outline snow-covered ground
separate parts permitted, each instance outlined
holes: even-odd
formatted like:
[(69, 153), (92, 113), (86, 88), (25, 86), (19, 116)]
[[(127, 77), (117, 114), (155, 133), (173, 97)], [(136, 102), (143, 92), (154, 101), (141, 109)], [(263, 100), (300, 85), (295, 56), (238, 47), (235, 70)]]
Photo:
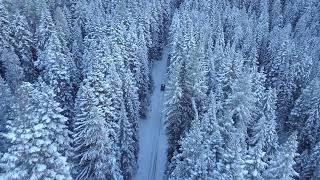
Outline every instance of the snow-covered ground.
[(165, 48), (163, 52), (161, 60), (155, 62), (153, 68), (152, 72), (152, 76), (154, 83), (154, 90), (151, 97), (151, 101), (149, 109), (148, 118), (141, 120), (139, 126), (140, 126), (139, 133), (140, 138), (139, 142), (140, 150), (138, 160), (138, 170), (134, 180), (164, 180), (164, 175), (166, 160), (167, 139), (166, 136), (163, 122), (163, 113), (162, 113), (164, 101), (164, 92), (160, 90), (161, 84), (166, 84), (166, 74), (168, 54), (167, 48)]

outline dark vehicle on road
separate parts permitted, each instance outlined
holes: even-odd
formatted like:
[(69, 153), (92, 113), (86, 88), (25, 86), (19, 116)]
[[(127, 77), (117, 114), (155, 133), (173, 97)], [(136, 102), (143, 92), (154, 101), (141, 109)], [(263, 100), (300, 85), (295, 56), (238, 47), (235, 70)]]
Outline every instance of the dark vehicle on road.
[(160, 87), (161, 91), (165, 91), (165, 84), (161, 84), (161, 89)]

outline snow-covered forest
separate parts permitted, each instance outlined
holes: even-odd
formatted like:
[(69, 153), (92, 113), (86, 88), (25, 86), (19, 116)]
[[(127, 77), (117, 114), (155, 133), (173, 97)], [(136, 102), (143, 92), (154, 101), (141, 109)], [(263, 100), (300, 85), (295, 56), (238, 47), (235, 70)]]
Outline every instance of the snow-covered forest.
[[(320, 180), (320, 0), (0, 0), (0, 180), (163, 180), (291, 180)], [(165, 90), (159, 87), (165, 84)]]

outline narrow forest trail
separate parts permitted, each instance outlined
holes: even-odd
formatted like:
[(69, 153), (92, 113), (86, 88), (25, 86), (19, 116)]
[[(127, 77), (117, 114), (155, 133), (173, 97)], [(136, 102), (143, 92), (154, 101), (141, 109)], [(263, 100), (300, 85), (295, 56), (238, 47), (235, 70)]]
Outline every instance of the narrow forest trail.
[(149, 109), (148, 118), (140, 120), (139, 138), (140, 136), (139, 143), (140, 148), (138, 160), (138, 170), (134, 180), (164, 180), (164, 175), (166, 160), (167, 139), (166, 136), (163, 121), (164, 92), (160, 90), (161, 84), (165, 84), (167, 75), (166, 71), (167, 67), (168, 52), (167, 48), (164, 48), (161, 59), (159, 61), (155, 61), (152, 70), (152, 76), (154, 84), (154, 90), (151, 97), (151, 101)]

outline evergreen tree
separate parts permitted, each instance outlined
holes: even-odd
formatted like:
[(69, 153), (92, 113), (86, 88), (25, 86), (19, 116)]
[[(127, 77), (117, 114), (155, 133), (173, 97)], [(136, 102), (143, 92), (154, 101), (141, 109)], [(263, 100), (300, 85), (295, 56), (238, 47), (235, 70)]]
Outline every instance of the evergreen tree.
[[(3, 0), (1, 0), (0, 3), (0, 55), (6, 50), (4, 49), (10, 48), (10, 30), (9, 15), (7, 9)], [(0, 59), (0, 74), (3, 78), (4, 76), (4, 72), (5, 70), (2, 59), (1, 61)]]
[(224, 137), (224, 142), (226, 142), (222, 155), (222, 160), (221, 179), (245, 179), (245, 174), (248, 174), (245, 170), (245, 164), (244, 160), (245, 154), (244, 150), (241, 146), (240, 139), (242, 138), (243, 134), (235, 132), (235, 128), (229, 127), (230, 132), (227, 132), (228, 136), (224, 136), (226, 135), (225, 129), (224, 128), (222, 133)]
[(249, 135), (248, 142), (248, 150), (245, 163), (246, 163), (246, 169), (248, 173), (246, 176), (247, 179), (263, 179), (262, 174), (267, 167), (268, 167), (269, 161), (275, 158), (275, 154), (278, 149), (278, 136), (276, 130), (275, 104), (276, 96), (275, 91), (271, 89), (267, 91), (265, 95), (259, 100), (262, 104), (262, 108), (258, 110), (262, 113), (254, 122), (251, 126), (251, 132), (247, 134)]
[(267, 76), (269, 85), (277, 90), (277, 114), (279, 129), (293, 128), (292, 122), (289, 121), (288, 116), (293, 106), (294, 98), (294, 94), (296, 90), (296, 86), (294, 80), (293, 69), (291, 65), (294, 63), (294, 54), (293, 47), (294, 45), (291, 41), (290, 37), (291, 27), (287, 26), (282, 29), (278, 27), (273, 30), (272, 35), (274, 36), (270, 43), (270, 51), (272, 54), (272, 59), (266, 67)]
[(114, 19), (114, 20), (111, 25), (111, 33), (110, 38), (109, 49), (111, 49), (111, 55), (113, 59), (117, 59), (117, 61), (115, 61), (116, 68), (118, 73), (121, 78), (124, 78), (127, 66), (128, 55), (125, 44), (125, 27), (123, 19), (119, 18), (120, 19)]
[[(12, 99), (13, 101), (12, 95), (10, 91), (10, 89), (6, 82), (0, 76), (0, 89), (2, 90), (0, 93), (0, 132), (5, 133), (7, 133), (7, 127), (6, 129), (7, 122), (10, 117), (10, 115), (12, 104)], [(4, 137), (2, 133), (0, 136), (0, 159), (2, 156), (2, 154), (6, 152), (8, 148), (10, 143), (7, 138)], [(0, 173), (2, 172), (2, 168), (0, 166)]]
[(305, 147), (305, 150), (312, 149), (319, 141), (320, 135), (319, 126), (320, 128), (319, 110), (314, 110), (312, 113), (311, 111), (309, 117), (305, 123), (305, 125), (302, 129), (302, 130), (301, 134), (302, 138), (301, 142), (304, 142)]
[(10, 37), (9, 32), (10, 34), (10, 27), (9, 14), (7, 8), (6, 8), (4, 0), (1, 0), (0, 3), (0, 50), (3, 50), (5, 48), (9, 48)]
[(320, 83), (319, 78), (315, 78), (315, 79), (311, 81), (309, 85), (303, 90), (301, 95), (296, 102), (294, 107), (291, 113), (292, 120), (297, 122), (293, 122), (298, 125), (298, 127), (304, 127), (304, 122), (309, 118), (310, 114), (320, 110), (320, 97), (318, 91), (319, 91)]
[(194, 116), (194, 111), (192, 107), (191, 100), (191, 93), (187, 86), (187, 83), (185, 78), (186, 74), (185, 63), (183, 63), (180, 71), (178, 75), (178, 79), (173, 90), (173, 97), (166, 102), (166, 107), (165, 111), (167, 128), (166, 131), (167, 131), (169, 147), (168, 150), (168, 158), (170, 161), (176, 151), (179, 152), (180, 146), (178, 142), (180, 138), (185, 136), (185, 134), (189, 129)]
[[(303, 161), (302, 165), (303, 169), (299, 171), (300, 177), (300, 179), (305, 178), (316, 179), (320, 178), (320, 172), (319, 174), (320, 167), (319, 169), (320, 151), (320, 143), (317, 143), (313, 148), (311, 151), (311, 152), (310, 156), (307, 151), (306, 151), (301, 154), (301, 159), (300, 157), (298, 161), (301, 160)], [(303, 159), (304, 158), (306, 159)]]
[(0, 58), (0, 62), (3, 64), (4, 70), (4, 77), (12, 91), (14, 92), (18, 86), (23, 80), (24, 76), (23, 67), (22, 69), (21, 64), (17, 55), (9, 49), (4, 49), (1, 54)]
[(73, 60), (68, 54), (64, 54), (64, 50), (62, 45), (55, 31), (53, 31), (49, 38), (48, 43), (36, 62), (36, 65), (39, 70), (41, 70), (40, 74), (44, 81), (53, 88), (56, 95), (57, 100), (61, 105), (63, 109), (63, 114), (67, 116), (67, 117), (71, 117), (71, 112), (73, 109), (73, 93), (74, 69), (75, 69)]
[[(217, 119), (216, 118), (216, 110), (215, 99), (211, 93), (210, 100), (211, 100), (210, 107), (207, 114), (205, 115), (203, 120), (201, 122), (196, 112), (196, 114), (191, 129), (181, 141), (181, 146), (180, 153), (174, 156), (171, 164), (170, 165), (173, 169), (170, 175), (170, 179), (219, 179), (220, 177), (219, 171), (222, 165), (221, 158), (222, 152), (222, 139)], [(194, 109), (196, 110), (195, 104)]]
[(214, 66), (214, 62), (210, 62), (211, 59), (207, 59), (205, 56), (205, 41), (201, 41), (199, 44), (195, 43), (194, 46), (199, 46), (192, 49), (191, 57), (189, 63), (187, 70), (191, 71), (187, 73), (192, 84), (192, 93), (196, 103), (199, 113), (200, 116), (203, 116), (204, 111), (206, 103), (207, 96), (209, 91), (209, 73), (211, 66)]
[[(255, 110), (255, 99), (252, 92), (252, 84), (250, 76), (250, 74), (241, 74), (240, 77), (235, 80), (231, 87), (232, 91), (232, 92), (229, 97), (226, 101), (226, 106), (227, 114), (228, 114), (232, 117), (234, 124), (234, 125), (237, 129), (238, 133), (242, 134), (244, 134), (238, 138), (243, 138), (246, 136), (248, 125), (251, 121), (253, 117), (253, 113)], [(245, 139), (240, 139), (240, 144), (243, 146), (245, 143)]]
[(40, 56), (43, 50), (44, 50), (48, 43), (49, 38), (50, 40), (51, 35), (55, 28), (51, 14), (46, 3), (44, 2), (41, 8), (41, 13), (40, 17), (39, 24), (36, 30), (36, 41), (37, 55)]
[(282, 5), (280, 0), (275, 0), (272, 5), (271, 12), (271, 26), (270, 28), (272, 29), (276, 27), (282, 27), (283, 25), (283, 17), (282, 12), (281, 8), (282, 10)]
[(109, 83), (103, 78), (105, 78), (102, 72), (96, 71), (98, 72), (90, 72), (87, 77), (83, 82), (78, 93), (75, 107), (76, 111), (74, 140), (75, 150), (74, 154), (75, 160), (75, 170), (74, 174), (77, 179), (121, 179), (121, 176), (118, 161), (118, 148), (117, 144), (118, 140), (118, 124), (114, 121), (115, 115), (113, 113), (112, 99), (110, 97), (111, 88)]
[[(191, 127), (189, 132), (182, 138), (181, 142), (179, 142), (181, 146), (179, 150), (180, 152), (172, 158), (171, 166), (170, 169), (173, 168), (170, 173), (172, 179), (200, 179), (207, 178), (207, 174), (206, 169), (202, 169), (200, 165), (197, 161), (205, 156), (204, 151), (202, 146), (203, 140), (203, 133), (200, 129), (200, 121), (196, 111), (192, 127)], [(200, 162), (203, 163), (205, 162)], [(203, 167), (206, 168), (208, 167)]]
[(316, 172), (315, 158), (313, 153), (318, 153), (316, 148), (319, 143), (319, 136), (320, 138), (319, 129), (320, 122), (319, 119), (319, 112), (320, 108), (319, 99), (319, 92), (318, 94), (320, 84), (318, 78), (312, 80), (308, 86), (302, 91), (302, 95), (300, 97), (296, 102), (295, 106), (291, 113), (292, 120), (296, 123), (300, 130), (298, 135), (299, 145), (298, 151), (301, 155), (298, 158), (297, 165), (296, 167), (302, 178), (311, 178)]
[[(140, 32), (140, 40), (138, 40), (137, 29), (135, 25), (133, 24), (136, 22), (132, 22), (129, 28), (129, 31), (126, 37), (126, 47), (127, 59), (125, 59), (125, 63), (127, 67), (131, 72), (135, 79), (136, 85), (138, 89), (139, 95), (139, 99), (141, 103), (141, 105), (139, 111), (140, 114), (145, 114), (147, 103), (147, 95), (149, 88), (150, 81), (149, 78), (149, 68), (147, 56), (145, 48), (146, 48), (143, 32)], [(143, 105), (143, 109), (145, 110), (142, 110), (142, 104)], [(137, 46), (140, 45), (142, 46)]]
[[(278, 147), (278, 136), (276, 130), (276, 117), (275, 113), (276, 105), (275, 107), (276, 101), (276, 94), (275, 90), (271, 89), (267, 91), (267, 95), (265, 101), (264, 109), (263, 110), (265, 118), (265, 122), (263, 121), (259, 122), (260, 128), (260, 132), (261, 134), (264, 138), (262, 138), (264, 143), (263, 148), (267, 154), (268, 155), (270, 155), (276, 151)], [(255, 130), (258, 131), (259, 131), (259, 130)]]
[(152, 0), (150, 3), (151, 10), (150, 11), (150, 32), (152, 43), (152, 45), (150, 51), (150, 59), (155, 59), (159, 57), (159, 53), (163, 44), (164, 37), (163, 26), (163, 15), (161, 10), (160, 1)]
[(264, 172), (263, 177), (266, 179), (279, 179), (284, 180), (291, 179), (293, 180), (299, 174), (292, 168), (295, 164), (295, 160), (294, 159), (297, 155), (296, 151), (297, 149), (297, 134), (295, 133), (289, 137), (287, 141), (281, 148), (277, 154), (276, 158), (271, 161), (270, 165), (266, 171)]
[[(69, 166), (66, 161), (66, 157), (59, 152), (60, 146), (59, 142), (66, 143), (65, 139), (60, 139), (62, 138), (59, 134), (66, 132), (64, 124), (66, 122), (66, 118), (59, 113), (59, 104), (54, 101), (52, 92), (49, 87), (39, 89), (34, 87), (29, 83), (25, 83), (17, 90), (15, 102), (13, 106), (13, 115), (14, 119), (10, 120), (9, 125), (9, 131), (5, 136), (10, 139), (12, 144), (8, 150), (8, 152), (4, 154), (1, 160), (1, 165), (5, 171), (5, 179), (41, 179), (45, 178), (56, 179), (71, 179)], [(59, 136), (59, 141), (56, 140), (57, 135)]]
[(146, 117), (147, 108), (148, 104), (148, 96), (151, 90), (151, 80), (150, 65), (148, 57), (148, 49), (146, 39), (142, 28), (140, 25), (138, 28), (138, 54), (139, 60), (141, 63), (141, 76), (139, 80), (138, 81), (138, 90), (140, 105), (140, 116), (142, 117)]
[[(219, 53), (215, 57), (219, 58), (220, 59), (216, 59), (217, 65), (217, 78), (222, 87), (223, 92), (223, 96), (224, 102), (230, 95), (232, 90), (231, 87), (235, 79), (240, 75), (242, 67), (243, 67), (243, 58), (240, 54), (235, 52), (235, 48), (234, 46), (230, 47), (229, 43), (225, 48), (223, 52), (218, 48), (222, 48), (220, 44), (221, 43), (223, 43), (223, 41), (218, 43), (217, 45), (217, 49), (216, 53)], [(217, 56), (222, 55), (222, 58)]]
[(191, 102), (192, 96), (191, 83), (187, 76), (187, 60), (185, 54), (187, 53), (183, 47), (187, 45), (183, 43), (183, 41), (188, 42), (182, 35), (182, 29), (180, 25), (180, 19), (177, 18), (173, 23), (176, 25), (171, 29), (172, 37), (171, 43), (172, 48), (170, 54), (170, 63), (168, 75), (169, 77), (168, 87), (165, 95), (166, 99), (165, 106), (165, 113), (167, 128), (166, 128), (168, 139), (169, 148), (168, 149), (168, 156), (169, 162), (175, 153), (179, 153), (180, 150), (179, 139), (184, 137), (186, 132), (188, 131), (191, 125), (191, 121), (193, 120), (194, 112)]
[(25, 76), (26, 81), (32, 82), (34, 81), (37, 74), (33, 62), (33, 54), (32, 54), (34, 49), (33, 44), (33, 36), (30, 30), (30, 28), (26, 19), (21, 13), (17, 13), (14, 15), (14, 19), (11, 25), (11, 33), (12, 45), (14, 49), (15, 54), (19, 57)]
[(68, 120), (68, 118), (67, 117), (63, 115), (63, 110), (61, 104), (57, 102), (55, 97), (57, 96), (51, 86), (47, 85), (42, 79), (39, 79), (35, 86), (40, 92), (44, 92), (42, 99), (48, 101), (44, 101), (39, 104), (42, 108), (40, 112), (43, 117), (43, 119), (51, 119), (52, 123), (48, 124), (48, 128), (53, 132), (51, 138), (55, 138), (52, 140), (58, 145), (58, 149), (57, 149), (60, 153), (68, 158), (70, 157), (71, 150), (71, 146), (70, 145), (71, 141), (70, 136), (69, 138), (70, 133), (66, 125)]
[(268, 40), (268, 36), (267, 36), (270, 30), (270, 24), (269, 5), (269, 1), (260, 1), (260, 11), (261, 11), (257, 24), (256, 40), (257, 42), (257, 59), (260, 70), (268, 61), (269, 59), (268, 51), (267, 50)]
[(87, 2), (87, 3), (84, 10), (85, 21), (84, 26), (85, 33), (87, 34), (93, 31), (98, 27), (102, 27), (106, 24), (106, 20), (105, 19), (107, 18), (103, 8), (102, 1), (100, 0), (92, 0), (94, 1)]
[(68, 20), (67, 13), (68, 9), (65, 7), (62, 9), (61, 7), (57, 7), (54, 14), (54, 20), (56, 29), (60, 34), (59, 36), (66, 41), (69, 46), (71, 42), (71, 32), (69, 18)]
[(120, 158), (121, 170), (125, 179), (131, 179), (137, 167), (136, 160), (137, 162), (137, 149), (138, 151), (137, 142), (138, 140), (136, 136), (137, 136), (137, 132), (134, 131), (136, 130), (133, 126), (132, 122), (130, 122), (126, 112), (125, 110), (125, 106), (123, 104), (122, 106), (120, 118), (120, 128), (121, 126), (119, 138), (120, 138), (120, 150), (121, 156)]

